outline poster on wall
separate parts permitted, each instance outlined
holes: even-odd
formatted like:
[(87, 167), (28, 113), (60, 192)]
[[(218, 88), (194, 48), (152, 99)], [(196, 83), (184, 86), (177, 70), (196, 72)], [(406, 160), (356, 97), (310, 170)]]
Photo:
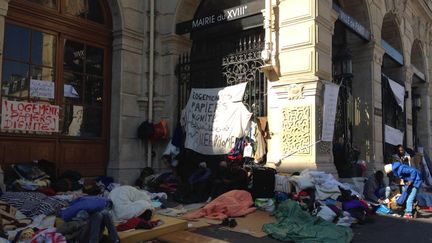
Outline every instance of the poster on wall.
[(234, 145), (237, 137), (243, 136), (253, 113), (250, 113), (242, 102), (247, 83), (243, 83), (223, 88), (203, 89), (192, 89), (188, 102), (183, 112), (182, 121), (186, 131), (186, 136), (185, 147), (202, 154), (212, 155), (227, 154)]
[(323, 117), (322, 134), (321, 141), (332, 142), (333, 140), (334, 129), (335, 125), (335, 121), (337, 106), (338, 95), (340, 86), (332, 83), (325, 83), (324, 98)]
[(41, 80), (31, 79), (30, 82), (30, 97), (55, 99), (54, 98), (55, 87), (54, 82)]
[(33, 131), (38, 132), (59, 132), (59, 106), (48, 104), (36, 103), (32, 103), (16, 101), (11, 101), (4, 99), (2, 101), (1, 128), (7, 130)]

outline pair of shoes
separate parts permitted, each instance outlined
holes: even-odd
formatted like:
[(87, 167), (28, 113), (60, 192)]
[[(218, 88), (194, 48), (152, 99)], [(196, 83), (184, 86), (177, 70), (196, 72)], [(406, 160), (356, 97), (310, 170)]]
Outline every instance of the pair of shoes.
[(412, 219), (413, 217), (411, 213), (405, 213), (403, 217), (403, 218)]
[(224, 226), (230, 226), (228, 227), (233, 228), (238, 225), (237, 224), (237, 223), (235, 219), (232, 219), (226, 218), (222, 221), (221, 225)]

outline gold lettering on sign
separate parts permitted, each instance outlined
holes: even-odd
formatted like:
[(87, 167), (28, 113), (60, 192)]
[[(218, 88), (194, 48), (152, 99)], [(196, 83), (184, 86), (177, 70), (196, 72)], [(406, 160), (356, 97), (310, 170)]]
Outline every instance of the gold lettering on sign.
[(283, 118), (282, 123), (283, 123), (282, 130), (282, 150), (284, 154), (288, 154), (296, 151), (301, 148), (308, 147), (296, 153), (295, 155), (311, 155), (311, 148), (307, 146), (312, 143), (311, 140), (311, 106), (293, 106), (291, 107), (287, 107), (283, 109), (282, 114)]

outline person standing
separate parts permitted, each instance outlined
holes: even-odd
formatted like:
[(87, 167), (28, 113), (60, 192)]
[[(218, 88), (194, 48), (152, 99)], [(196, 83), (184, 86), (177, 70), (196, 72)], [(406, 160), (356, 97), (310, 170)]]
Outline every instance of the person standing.
[(411, 166), (411, 156), (406, 151), (404, 147), (404, 146), (399, 144), (398, 146), (397, 144), (397, 153), (393, 155), (394, 159), (395, 159), (406, 165)]
[(384, 165), (384, 170), (387, 175), (388, 174), (393, 173), (393, 175), (404, 180), (404, 185), (402, 188), (402, 198), (404, 198), (406, 194), (406, 200), (402, 200), (402, 202), (398, 202), (399, 204), (403, 204), (403, 201), (406, 201), (406, 206), (405, 211), (404, 218), (412, 218), (412, 214), (413, 204), (415, 198), (418, 190), (422, 184), (421, 173), (416, 169), (402, 163), (398, 161), (391, 164)]

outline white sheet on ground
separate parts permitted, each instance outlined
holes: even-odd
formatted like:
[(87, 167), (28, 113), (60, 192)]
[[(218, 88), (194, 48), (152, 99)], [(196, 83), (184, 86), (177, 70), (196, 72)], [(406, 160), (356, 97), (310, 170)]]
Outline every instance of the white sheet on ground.
[(126, 220), (135, 217), (137, 217), (143, 213), (147, 210), (154, 210), (151, 201), (151, 195), (147, 191), (139, 190), (134, 187), (130, 186), (120, 186), (115, 188), (111, 191), (109, 195), (109, 199), (113, 202), (113, 211), (114, 221)]

